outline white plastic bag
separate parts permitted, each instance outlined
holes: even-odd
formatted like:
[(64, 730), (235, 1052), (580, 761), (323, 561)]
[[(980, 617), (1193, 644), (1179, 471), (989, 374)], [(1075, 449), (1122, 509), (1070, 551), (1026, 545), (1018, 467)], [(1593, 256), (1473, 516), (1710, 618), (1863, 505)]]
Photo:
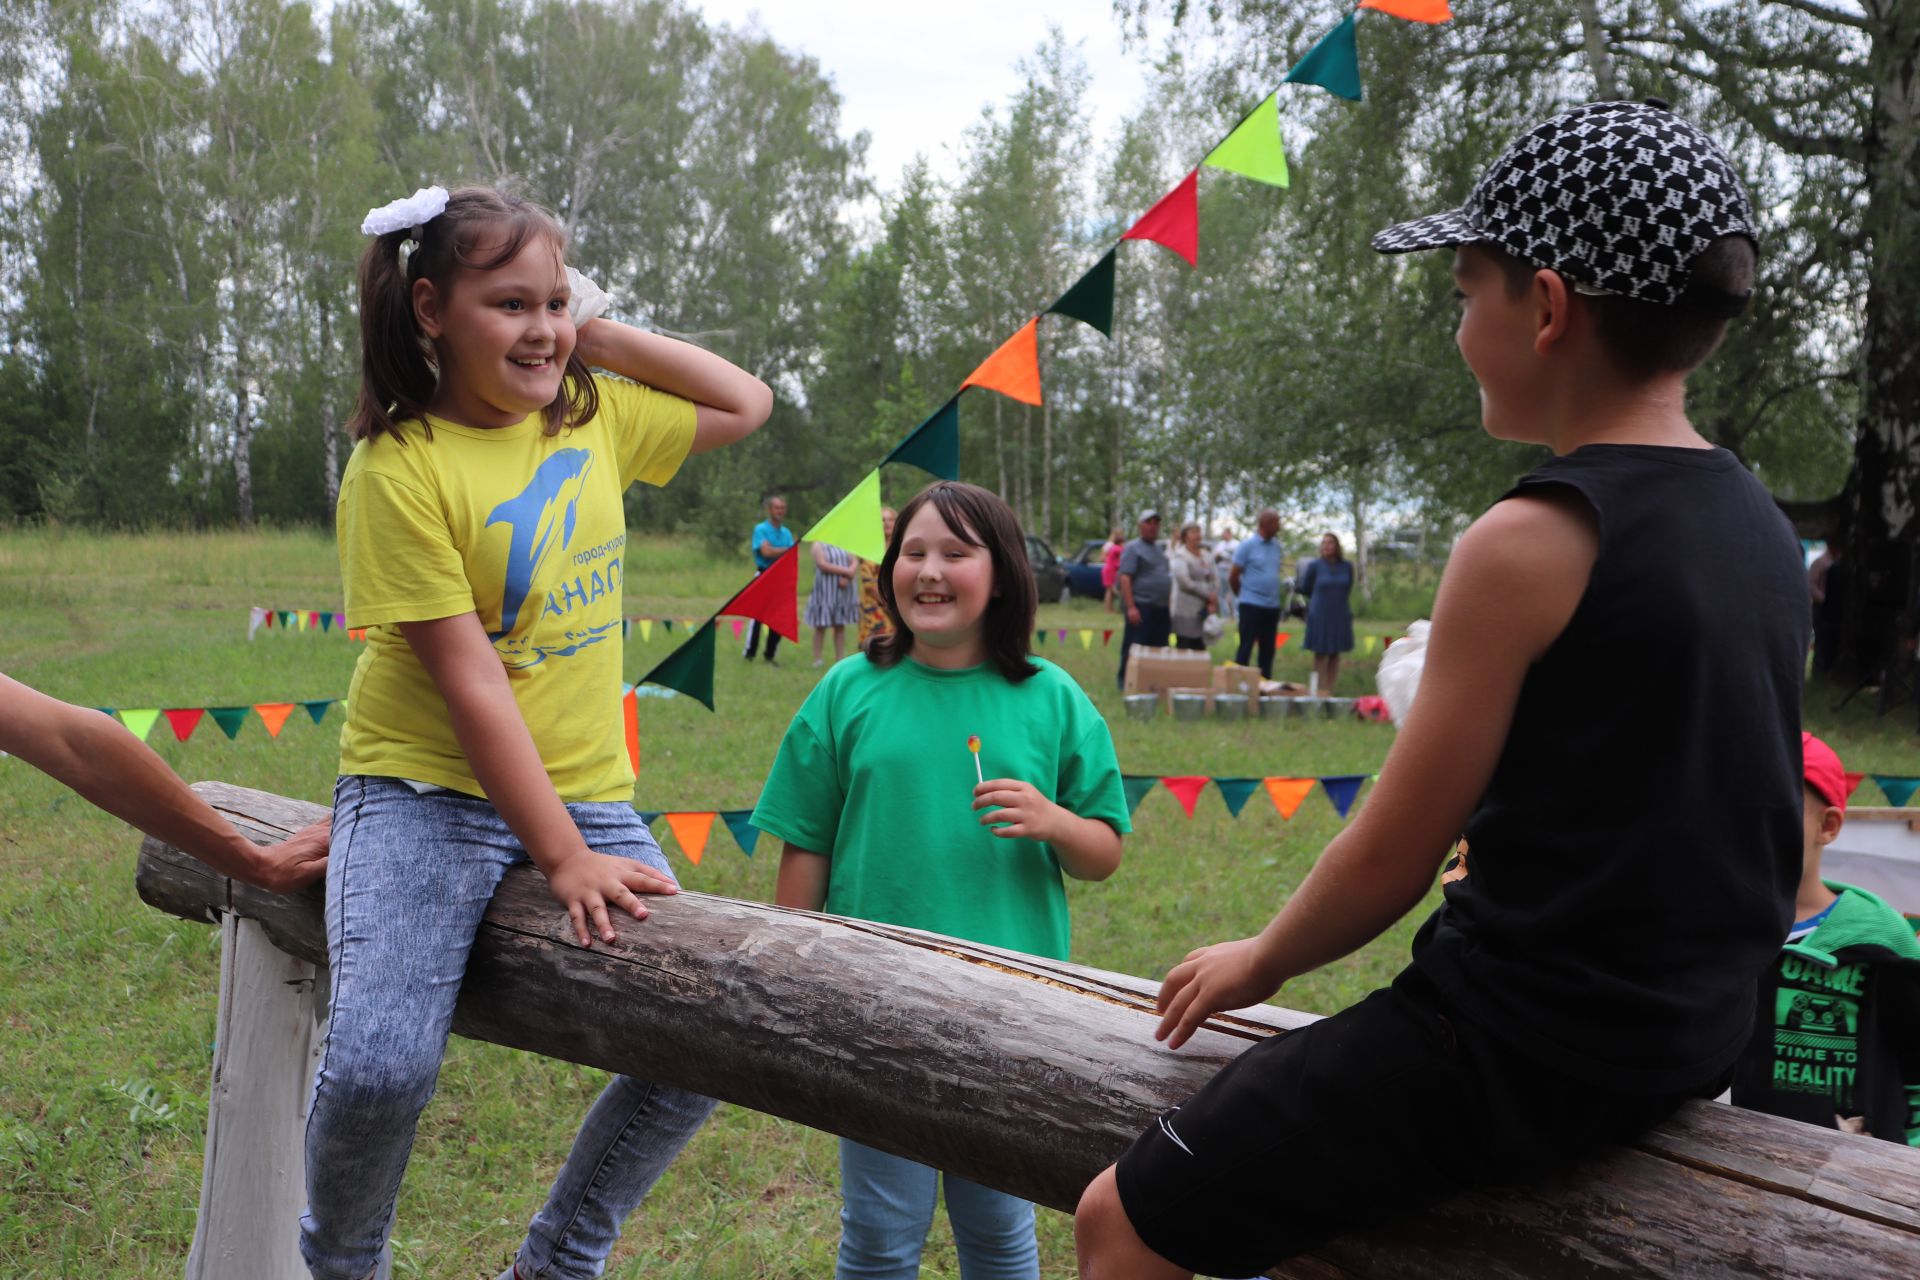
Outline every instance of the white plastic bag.
[(1376, 682), (1380, 694), (1386, 702), (1391, 719), (1397, 725), (1403, 724), (1407, 713), (1411, 708), (1423, 671), (1430, 622), (1423, 619), (1411, 623), (1405, 636), (1394, 641), (1383, 655), (1377, 671)]
[(570, 266), (566, 268), (570, 289), (569, 311), (577, 328), (604, 314), (611, 302), (610, 296), (588, 277)]

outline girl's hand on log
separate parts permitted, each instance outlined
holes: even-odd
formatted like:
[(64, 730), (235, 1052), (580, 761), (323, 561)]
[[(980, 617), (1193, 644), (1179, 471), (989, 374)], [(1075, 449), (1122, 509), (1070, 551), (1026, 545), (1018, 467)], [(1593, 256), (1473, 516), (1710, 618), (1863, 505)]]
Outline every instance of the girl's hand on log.
[(1154, 1037), (1172, 1049), (1181, 1048), (1208, 1017), (1223, 1010), (1243, 1008), (1264, 1001), (1278, 990), (1281, 982), (1267, 972), (1260, 954), (1259, 937), (1212, 945), (1194, 950), (1165, 977), (1156, 1004), (1162, 1016)]
[(993, 835), (999, 838), (1021, 838), (1052, 842), (1057, 836), (1065, 810), (1045, 798), (1031, 783), (1013, 779), (990, 779), (976, 785), (972, 807), (976, 810), (986, 808), (993, 811), (981, 815), (980, 823), (989, 826)]
[(609, 919), (609, 906), (625, 911), (640, 921), (649, 914), (638, 893), (670, 894), (678, 892), (672, 880), (630, 859), (583, 849), (545, 870), (551, 893), (565, 908), (581, 946), (590, 947), (589, 923), (602, 941), (610, 943), (616, 938)]

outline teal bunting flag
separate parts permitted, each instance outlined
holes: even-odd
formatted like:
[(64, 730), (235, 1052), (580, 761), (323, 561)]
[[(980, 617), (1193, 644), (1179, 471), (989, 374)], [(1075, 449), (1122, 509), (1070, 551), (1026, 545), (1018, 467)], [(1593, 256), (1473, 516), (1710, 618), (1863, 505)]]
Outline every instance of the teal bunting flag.
[(234, 707), (207, 707), (208, 713), (231, 740), (235, 739), (251, 708), (246, 706)]
[(334, 700), (329, 699), (303, 701), (300, 704), (309, 714), (314, 724), (318, 725), (322, 722)]
[(1895, 807), (1905, 807), (1916, 791), (1920, 789), (1920, 778), (1891, 776), (1874, 774), (1873, 778), (1882, 791), (1889, 804)]
[(1340, 817), (1344, 820), (1369, 774), (1321, 777), (1320, 781)]
[(1111, 249), (1047, 310), (1047, 314), (1059, 314), (1086, 323), (1107, 337), (1111, 337), (1115, 291), (1116, 249)]
[(714, 710), (713, 689), (716, 645), (715, 622), (710, 618), (685, 642), (663, 659), (637, 683), (653, 684), (678, 691), (698, 700), (710, 710)]
[(958, 481), (960, 468), (959, 399), (957, 393), (917, 427), (883, 459), (883, 463), (903, 462), (918, 467), (939, 479)]
[(761, 831), (751, 823), (752, 809), (741, 810), (721, 811), (720, 816), (745, 855), (749, 857), (753, 857)]
[(1130, 816), (1136, 811), (1144, 798), (1159, 782), (1158, 776), (1143, 776), (1123, 775), (1122, 780)]
[(334, 613), (323, 611), (319, 613), (319, 620), (321, 629), (324, 634), (329, 632), (334, 619)]
[(638, 811), (638, 815), (644, 824), (651, 827), (653, 823), (663, 816), (665, 811)]
[(1358, 59), (1355, 15), (1350, 11), (1338, 25), (1319, 40), (1287, 74), (1286, 82), (1317, 85), (1340, 97), (1357, 102), (1363, 99)]
[(1220, 791), (1231, 815), (1237, 818), (1250, 797), (1263, 786), (1263, 780), (1258, 778), (1215, 778), (1213, 781)]

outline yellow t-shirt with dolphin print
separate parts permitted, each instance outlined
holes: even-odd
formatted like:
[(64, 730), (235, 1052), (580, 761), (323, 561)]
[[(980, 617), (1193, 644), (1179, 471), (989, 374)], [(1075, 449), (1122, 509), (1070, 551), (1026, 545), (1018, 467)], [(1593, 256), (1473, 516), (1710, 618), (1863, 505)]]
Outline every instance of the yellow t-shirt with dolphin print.
[(571, 802), (630, 800), (635, 779), (625, 746), (622, 709), (624, 490), (636, 480), (662, 486), (678, 471), (693, 443), (696, 410), (690, 401), (641, 385), (597, 377), (600, 411), (581, 427), (546, 436), (538, 414), (501, 429), (475, 429), (435, 418), (401, 423), (397, 435), (358, 442), (342, 477), (336, 521), (348, 627), (369, 629), (348, 693), (340, 773), (405, 778), (477, 796), (484, 795), (454, 735), (443, 697), (395, 624), (476, 613), (492, 640), (534, 742), (560, 797)]

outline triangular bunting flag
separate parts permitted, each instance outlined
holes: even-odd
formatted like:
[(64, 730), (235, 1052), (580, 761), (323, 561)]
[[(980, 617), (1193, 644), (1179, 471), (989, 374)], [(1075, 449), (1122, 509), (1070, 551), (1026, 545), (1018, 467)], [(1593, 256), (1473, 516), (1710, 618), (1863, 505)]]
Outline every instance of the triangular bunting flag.
[(294, 709), (294, 702), (255, 704), (253, 709), (260, 717), (271, 737), (277, 737), (284, 724)]
[(633, 688), (628, 688), (623, 695), (622, 704), (625, 741), (631, 765), (636, 777), (639, 773), (640, 761), (637, 706), (637, 697)]
[(1235, 818), (1239, 817), (1246, 803), (1255, 790), (1261, 786), (1262, 780), (1257, 778), (1216, 778), (1212, 780), (1220, 791), (1231, 815)]
[(1106, 629), (1102, 630), (1102, 647), (1109, 646), (1113, 633), (1112, 629)]
[[(749, 618), (765, 623), (780, 635), (797, 644), (799, 637), (799, 618), (796, 600), (797, 596), (799, 549), (795, 546), (787, 549), (770, 565), (753, 579), (718, 611), (719, 615)], [(736, 638), (740, 633), (740, 622), (734, 623)], [(879, 519), (877, 510), (874, 517), (877, 526)]]
[(269, 615), (267, 610), (261, 607), (251, 607), (250, 612), (248, 630), (248, 640), (252, 641), (260, 628), (267, 623)]
[(284, 629), (289, 625), (293, 615), (288, 611), (276, 611), (277, 623)]
[(1378, 636), (1368, 635), (1363, 638), (1362, 645), (1363, 654), (1369, 655), (1373, 653), (1377, 645)]
[(296, 631), (301, 632), (308, 630), (310, 621), (314, 615), (306, 611), (294, 611), (293, 615)]
[(1111, 249), (1048, 309), (1047, 314), (1059, 314), (1085, 323), (1111, 338), (1115, 287), (1116, 249)]
[(1269, 777), (1262, 780), (1277, 810), (1284, 819), (1290, 820), (1316, 784), (1316, 779), (1302, 778)]
[(161, 714), (158, 709), (140, 709), (132, 710), (122, 709), (118, 714), (121, 721), (135, 737), (145, 742)]
[(651, 641), (652, 621), (649, 619), (643, 618), (639, 620), (643, 644)]
[(1279, 130), (1278, 90), (1261, 102), (1259, 106), (1207, 155), (1203, 164), (1284, 188), (1289, 186), (1289, 175)]
[(1865, 773), (1843, 772), (1846, 783), (1846, 794), (1851, 797), (1867, 776)]
[(246, 706), (234, 707), (229, 706), (208, 708), (208, 712), (230, 740), (235, 739), (251, 708)]
[(331, 616), (333, 626), (342, 629), (346, 629), (346, 615), (342, 612), (334, 612)]
[(1873, 778), (1884, 794), (1889, 804), (1895, 807), (1906, 807), (1916, 790), (1920, 790), (1920, 778), (1898, 777), (1874, 774)]
[(660, 662), (638, 681), (673, 689), (694, 698), (713, 710), (713, 684), (715, 661), (715, 623), (710, 618), (697, 632)]
[(668, 812), (665, 816), (683, 852), (690, 862), (697, 865), (701, 862), (712, 825), (717, 815), (715, 812), (695, 813), (680, 813)]
[(1192, 266), (1197, 266), (1198, 231), (1197, 169), (1188, 175), (1122, 235), (1123, 239), (1149, 240), (1163, 245), (1183, 258)]
[(329, 632), (335, 616), (329, 612), (322, 612), (317, 615), (320, 626), (323, 633)]
[(663, 816), (662, 811), (638, 811), (638, 815), (644, 824), (651, 828), (652, 824)]
[(320, 699), (303, 701), (299, 704), (307, 711), (314, 724), (319, 725), (323, 720), (334, 699)]
[(1046, 640), (1047, 632), (1043, 627), (1035, 630), (1035, 647), (1043, 646)]
[(1341, 818), (1346, 818), (1352, 805), (1368, 775), (1343, 775), (1319, 778), (1320, 782)]
[(1202, 776), (1163, 776), (1160, 780), (1177, 798), (1187, 817), (1191, 819), (1200, 792), (1211, 782), (1211, 778)]
[(162, 710), (178, 741), (187, 741), (204, 715), (204, 708), (172, 708)]
[(915, 466), (940, 479), (955, 481), (959, 479), (960, 448), (958, 398), (957, 394), (917, 427), (883, 459), (883, 464), (901, 462)]
[(1355, 14), (1349, 12), (1338, 25), (1319, 40), (1286, 76), (1286, 82), (1318, 85), (1338, 96), (1354, 101), (1363, 100), (1357, 51)]
[(673, 619), (668, 618), (661, 620), (665, 632), (670, 635), (673, 631), (674, 623)]
[(1068, 632), (1066, 628), (1059, 628), (1057, 631), (1057, 637), (1060, 642), (1065, 643), (1068, 636)]
[(1444, 23), (1454, 17), (1446, 0), (1359, 0), (1358, 8), (1375, 10), (1388, 15), (1410, 21), (1432, 24)]
[(1276, 634), (1276, 650), (1283, 648), (1290, 638), (1290, 633), (1280, 632)]
[(749, 857), (754, 856), (757, 841), (761, 833), (751, 822), (752, 810), (723, 811), (720, 815), (744, 854)]
[(1043, 404), (1038, 357), (1036, 317), (1025, 324), (962, 382), (961, 389), (978, 386), (999, 392), (1023, 403), (1036, 406)]
[(883, 559), (886, 551), (881, 512), (880, 470), (876, 469), (869, 473), (819, 521), (801, 537), (805, 542), (826, 542), (862, 559), (877, 563)]
[(734, 638), (736, 641), (741, 639), (745, 625), (743, 620), (737, 618), (732, 620), (731, 625)]
[(1093, 635), (1093, 630), (1084, 628), (1079, 631), (1080, 644), (1083, 650), (1090, 649)]
[(1151, 776), (1143, 776), (1123, 775), (1122, 781), (1130, 815), (1136, 811), (1144, 798), (1159, 782), (1159, 778)]

